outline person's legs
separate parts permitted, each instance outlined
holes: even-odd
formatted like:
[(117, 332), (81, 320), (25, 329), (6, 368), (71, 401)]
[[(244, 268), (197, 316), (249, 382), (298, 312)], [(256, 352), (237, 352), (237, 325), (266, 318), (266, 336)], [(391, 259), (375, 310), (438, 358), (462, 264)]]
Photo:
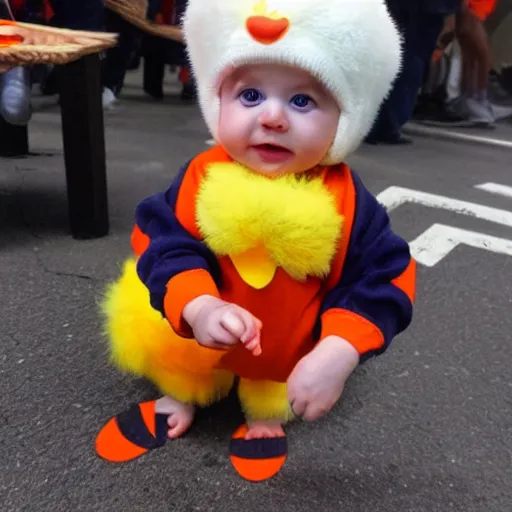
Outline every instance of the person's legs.
[(457, 21), (457, 35), (462, 53), (463, 68), (461, 90), (462, 88), (461, 104), (469, 120), (479, 124), (488, 125), (494, 123), (494, 113), (487, 96), (489, 73), (492, 67), (490, 46), (484, 25), (477, 15), (469, 9), (465, 9), (459, 15)]
[(78, 30), (83, 30), (98, 31), (102, 30), (104, 23), (103, 16), (104, 8), (104, 4), (103, 0), (52, 0), (51, 2), (55, 17), (54, 21), (56, 25), (60, 27)]
[(450, 52), (449, 70), (446, 85), (446, 97), (445, 101), (447, 105), (460, 97), (463, 72), (463, 64), (461, 48), (459, 42), (454, 40), (453, 46)]
[(477, 92), (487, 91), (489, 78), (489, 74), (492, 68), (492, 57), (490, 45), (487, 33), (484, 26), (483, 22), (479, 20), (479, 21), (475, 27), (474, 39), (475, 45), (476, 69), (475, 85)]
[(467, 94), (472, 95), (480, 91), (486, 90), (488, 83), (488, 74), (492, 68), (491, 56), (488, 39), (483, 23), (475, 17), (471, 24), (471, 29), (459, 32), (459, 41), (462, 49), (463, 57), (463, 67), (462, 88)]
[(166, 55), (166, 47), (169, 42), (158, 37), (147, 34), (143, 36), (142, 47), (142, 55), (144, 60), (143, 67), (143, 88), (146, 93), (155, 99), (159, 100), (163, 99), (164, 95), (163, 85), (165, 73)]
[[(53, 10), (53, 15), (50, 22), (52, 26), (69, 29), (93, 31), (102, 31), (104, 28), (104, 4), (103, 0), (50, 0), (51, 9)], [(50, 70), (41, 80), (40, 86), (42, 94), (47, 95), (58, 94), (59, 91), (55, 67)]]
[(390, 13), (398, 25), (404, 41), (402, 69), (389, 96), (382, 105), (376, 122), (367, 140), (369, 142), (377, 142), (394, 143), (409, 142), (401, 136), (402, 126), (412, 118), (419, 91), (423, 83), (433, 53), (444, 23), (444, 16), (439, 14), (431, 14), (425, 13), (411, 7), (405, 9), (398, 3), (396, 7), (393, 2), (389, 2)]
[[(8, 124), (19, 126), (23, 126), (27, 124), (31, 117), (31, 85), (30, 72), (29, 68), (21, 67), (16, 67), (4, 71), (0, 71), (0, 115)], [(11, 15), (10, 11), (4, 3), (0, 1), (0, 19), (11, 19)]]
[(414, 34), (414, 28), (410, 11), (402, 8), (399, 4), (395, 5), (394, 2), (388, 1), (388, 8), (402, 35), (403, 39), (403, 45), (402, 68), (394, 83), (389, 95), (381, 105), (378, 115), (370, 132), (365, 140), (369, 143), (390, 142), (388, 143), (400, 142), (401, 138), (401, 119), (405, 116), (401, 111), (404, 105), (403, 99), (407, 91), (412, 58), (410, 41)]
[(159, 12), (161, 11), (162, 7), (162, 0), (148, 0), (148, 6), (147, 17), (154, 22)]
[(106, 31), (119, 33), (118, 44), (114, 47), (106, 51), (106, 55), (102, 63), (103, 69), (103, 86), (111, 91), (115, 97), (118, 97), (124, 84), (126, 73), (133, 55), (139, 45), (141, 37), (140, 32), (133, 26), (118, 15), (106, 8), (105, 13), (105, 21)]
[(31, 117), (32, 112), (31, 103), (31, 90), (30, 69), (23, 67), (15, 67), (0, 74), (0, 114), (6, 122), (12, 125), (21, 126), (27, 125)]
[(412, 118), (419, 92), (423, 84), (428, 71), (431, 60), (433, 54), (444, 23), (444, 16), (440, 14), (418, 13), (414, 24), (415, 28), (414, 33), (409, 36), (409, 54), (408, 63), (409, 69), (407, 82), (402, 99), (399, 122), (400, 128)]
[(17, 19), (21, 21), (33, 23), (39, 23), (44, 21), (44, 4), (43, 0), (25, 0), (23, 4), (22, 12), (18, 14)]

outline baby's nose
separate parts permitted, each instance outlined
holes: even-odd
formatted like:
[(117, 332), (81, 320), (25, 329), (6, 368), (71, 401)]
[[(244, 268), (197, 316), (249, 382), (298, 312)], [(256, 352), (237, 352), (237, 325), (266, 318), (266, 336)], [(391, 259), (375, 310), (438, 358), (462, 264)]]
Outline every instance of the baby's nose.
[(262, 126), (271, 129), (284, 131), (288, 130), (289, 126), (289, 121), (285, 111), (283, 107), (278, 104), (274, 104), (269, 102), (266, 106), (266, 108), (262, 111), (259, 119)]

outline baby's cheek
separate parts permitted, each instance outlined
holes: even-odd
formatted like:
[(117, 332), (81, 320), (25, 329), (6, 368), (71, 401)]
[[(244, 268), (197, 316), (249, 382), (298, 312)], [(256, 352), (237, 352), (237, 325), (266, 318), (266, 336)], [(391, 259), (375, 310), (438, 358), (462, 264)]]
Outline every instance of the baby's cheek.
[(219, 127), (218, 131), (220, 140), (223, 145), (230, 145), (236, 143), (238, 138), (241, 136), (241, 117), (238, 109), (229, 105), (223, 106), (221, 102), (221, 110), (219, 120)]
[(322, 158), (329, 148), (330, 144), (326, 138), (323, 130), (319, 127), (318, 129), (309, 133), (305, 139), (304, 143), (302, 148), (304, 152), (308, 154), (313, 158)]
[(336, 133), (337, 124), (333, 125), (332, 123), (326, 123), (321, 125), (312, 135), (311, 139), (311, 143), (314, 147), (316, 152), (321, 154), (321, 158), (323, 158), (330, 148), (334, 140)]

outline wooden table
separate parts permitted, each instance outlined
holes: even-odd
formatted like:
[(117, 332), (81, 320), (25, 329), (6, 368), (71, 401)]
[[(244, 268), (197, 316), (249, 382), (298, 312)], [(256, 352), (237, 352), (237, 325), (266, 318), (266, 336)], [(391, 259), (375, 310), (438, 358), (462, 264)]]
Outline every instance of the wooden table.
[[(64, 154), (67, 188), (69, 217), (72, 236), (78, 239), (88, 239), (102, 237), (109, 233), (109, 225), (104, 128), (102, 97), (101, 62), (98, 54), (93, 54), (57, 68), (59, 84)], [(8, 157), (28, 155), (28, 127), (15, 127), (3, 121), (0, 124), (0, 156)]]

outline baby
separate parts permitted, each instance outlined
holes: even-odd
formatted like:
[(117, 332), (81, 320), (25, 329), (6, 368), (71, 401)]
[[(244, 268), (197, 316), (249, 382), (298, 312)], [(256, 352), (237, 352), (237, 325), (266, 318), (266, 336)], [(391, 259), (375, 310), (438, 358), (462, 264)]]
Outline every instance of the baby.
[(182, 435), (192, 423), (196, 406), (206, 406), (226, 396), (238, 377), (238, 393), (247, 421), (233, 436), (230, 455), (235, 468), (248, 480), (264, 480), (279, 471), (286, 455), (284, 424), (297, 416), (312, 421), (329, 412), (340, 397), (347, 379), (360, 362), (383, 352), (395, 336), (411, 322), (416, 270), (407, 243), (391, 231), (387, 214), (343, 160), (361, 144), (400, 67), (400, 39), (382, 0), (326, 0), (320, 5), (312, 0), (276, 0), (270, 3), (241, 0), (237, 2), (190, 0), (184, 21), (184, 30), (203, 115), (218, 145), (187, 162), (168, 189), (143, 201), (137, 208), (132, 244), (136, 258), (128, 261), (119, 280), (110, 287), (104, 304), (113, 360), (123, 370), (151, 379), (165, 393), (161, 399), (137, 405), (107, 422), (96, 440), (97, 454), (110, 461), (127, 461)]

